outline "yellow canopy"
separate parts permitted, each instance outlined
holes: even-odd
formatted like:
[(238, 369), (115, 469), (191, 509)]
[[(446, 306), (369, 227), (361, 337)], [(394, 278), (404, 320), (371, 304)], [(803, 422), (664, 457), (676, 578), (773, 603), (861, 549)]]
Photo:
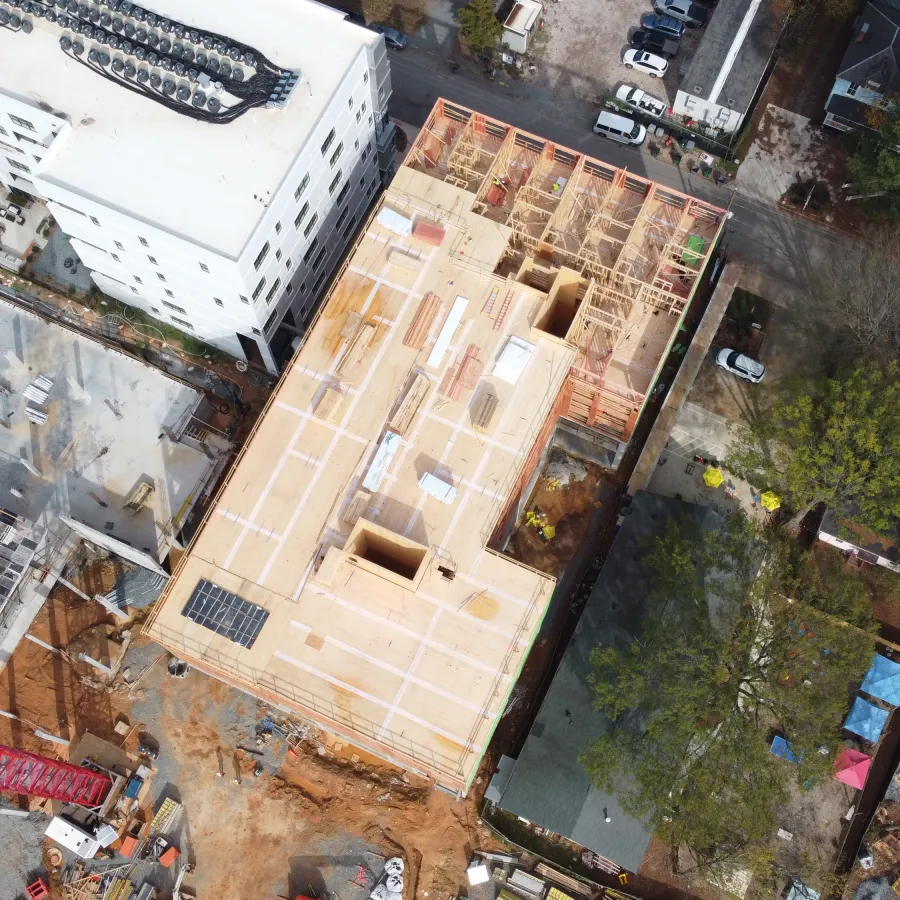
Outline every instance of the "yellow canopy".
[(762, 494), (760, 498), (762, 506), (769, 511), (773, 511), (779, 508), (781, 504), (780, 500), (777, 495), (771, 491), (767, 491)]
[(704, 483), (711, 488), (715, 488), (722, 484), (724, 480), (724, 476), (721, 470), (716, 467), (710, 467), (705, 470), (703, 477)]

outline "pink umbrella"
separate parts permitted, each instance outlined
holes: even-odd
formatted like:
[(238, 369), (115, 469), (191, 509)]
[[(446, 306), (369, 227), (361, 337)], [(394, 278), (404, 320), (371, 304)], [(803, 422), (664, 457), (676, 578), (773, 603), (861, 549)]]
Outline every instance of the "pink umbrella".
[(858, 751), (848, 748), (841, 753), (836, 762), (836, 769), (835, 778), (840, 781), (850, 786), (861, 790), (864, 786), (872, 761), (871, 757)]

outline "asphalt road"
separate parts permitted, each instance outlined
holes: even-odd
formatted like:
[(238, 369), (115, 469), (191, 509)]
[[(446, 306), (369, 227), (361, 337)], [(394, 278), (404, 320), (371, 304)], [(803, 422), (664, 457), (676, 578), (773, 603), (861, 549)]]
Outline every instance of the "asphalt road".
[(393, 93), (390, 103), (391, 116), (420, 127), (437, 99), (443, 97), (609, 163), (731, 210), (732, 215), (724, 241), (730, 260), (746, 264), (768, 282), (768, 293), (781, 287), (787, 293), (797, 289), (809, 289), (816, 272), (829, 255), (843, 251), (850, 239), (845, 235), (737, 193), (731, 186), (719, 186), (709, 180), (592, 133), (592, 109), (586, 104), (554, 99), (523, 84), (506, 84), (461, 71), (452, 75), (446, 60), (411, 47), (404, 52), (391, 54)]

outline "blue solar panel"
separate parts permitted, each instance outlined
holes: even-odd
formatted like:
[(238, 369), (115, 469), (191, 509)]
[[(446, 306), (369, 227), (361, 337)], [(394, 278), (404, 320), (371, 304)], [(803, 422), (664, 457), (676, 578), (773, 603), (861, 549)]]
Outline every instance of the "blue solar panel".
[(209, 581), (203, 579), (198, 582), (181, 614), (199, 624), (247, 649), (252, 647), (268, 617), (268, 611), (257, 605), (250, 603)]

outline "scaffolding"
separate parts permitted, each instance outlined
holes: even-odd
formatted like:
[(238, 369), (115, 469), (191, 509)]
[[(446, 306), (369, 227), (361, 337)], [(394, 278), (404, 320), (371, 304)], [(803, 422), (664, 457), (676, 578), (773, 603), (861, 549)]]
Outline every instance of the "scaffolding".
[(509, 228), (509, 240), (496, 274), (517, 273), (516, 278), (550, 297), (556, 277), (565, 269), (581, 278), (567, 329), (560, 330), (561, 313), (554, 309), (545, 316), (554, 337), (562, 337), (581, 353), (567, 383), (564, 416), (620, 440), (627, 440), (663, 360), (664, 350), (689, 304), (723, 224), (725, 211), (633, 174), (452, 103), (439, 100), (415, 142), (405, 165), (430, 174), (474, 195), (472, 211)]

